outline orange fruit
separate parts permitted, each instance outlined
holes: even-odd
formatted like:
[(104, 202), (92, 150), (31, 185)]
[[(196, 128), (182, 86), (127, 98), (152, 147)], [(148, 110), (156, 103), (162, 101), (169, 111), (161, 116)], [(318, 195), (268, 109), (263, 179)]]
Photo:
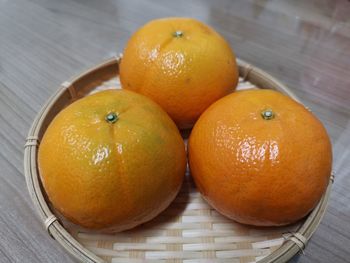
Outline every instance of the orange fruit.
[(189, 159), (191, 172), (197, 186), (204, 197), (211, 205), (221, 213), (234, 220), (242, 223), (260, 226), (267, 226), (284, 225), (295, 221), (303, 217), (313, 209), (323, 194), (328, 184), (331, 170), (332, 156), (330, 140), (321, 122), (302, 105), (282, 94), (271, 90), (252, 90), (235, 92), (216, 102), (205, 111), (193, 128), (189, 141)]
[(233, 91), (236, 87), (238, 79), (238, 72), (234, 53), (223, 37), (210, 27), (194, 19), (188, 18), (164, 18), (149, 22), (132, 35), (125, 48), (120, 66), (120, 79), (123, 88), (143, 94), (151, 98), (159, 104), (172, 118), (180, 128), (190, 128), (200, 115), (210, 104)]
[(128, 91), (109, 90), (100, 92), (81, 99), (73, 103), (61, 111), (54, 119), (46, 130), (39, 148), (38, 161), (41, 179), (49, 199), (57, 210), (73, 222), (87, 228), (118, 231), (134, 227), (153, 218), (168, 206), (175, 197), (180, 188), (185, 173), (186, 159), (184, 143), (175, 124), (170, 118), (158, 105), (142, 95)]

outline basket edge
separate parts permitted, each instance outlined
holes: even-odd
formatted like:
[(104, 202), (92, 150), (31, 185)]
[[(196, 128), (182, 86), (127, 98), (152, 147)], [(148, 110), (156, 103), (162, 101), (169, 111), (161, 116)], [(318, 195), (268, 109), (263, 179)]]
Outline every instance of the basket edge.
[[(27, 188), (36, 208), (38, 214), (43, 222), (51, 215), (54, 215), (47, 205), (39, 185), (36, 163), (31, 162), (31, 159), (36, 160), (36, 147), (27, 147), (24, 151), (24, 172), (27, 184)], [(72, 255), (79, 260), (86, 262), (104, 262), (103, 260), (77, 242), (58, 221), (54, 221), (48, 231), (51, 236), (55, 239)], [(249, 69), (244, 78), (254, 83), (254, 78), (266, 80), (275, 88), (284, 93), (300, 103), (300, 99), (295, 94), (291, 93), (285, 85), (264, 71), (238, 58), (237, 63), (240, 70), (240, 75), (246, 74), (242, 71)], [(305, 223), (301, 226), (300, 231), (307, 234), (307, 240), (309, 240), (324, 216), (328, 202), (329, 196), (331, 189), (331, 182), (318, 204), (311, 213)], [(301, 250), (293, 241), (287, 241), (265, 258), (259, 261), (260, 263), (281, 262), (285, 262), (291, 258)], [(37, 115), (29, 131), (28, 136), (38, 136), (40, 125), (44, 118), (49, 106), (63, 93), (67, 90), (67, 86), (62, 86), (45, 104)], [(99, 64), (86, 70), (74, 77), (72, 77), (68, 83), (73, 84), (83, 76), (97, 70), (101, 67), (120, 62), (120, 57), (114, 57)], [(305, 225), (311, 215), (315, 215), (315, 220), (311, 220), (309, 225)], [(36, 187), (40, 190), (37, 192), (35, 188)], [(313, 225), (315, 228), (310, 229)]]

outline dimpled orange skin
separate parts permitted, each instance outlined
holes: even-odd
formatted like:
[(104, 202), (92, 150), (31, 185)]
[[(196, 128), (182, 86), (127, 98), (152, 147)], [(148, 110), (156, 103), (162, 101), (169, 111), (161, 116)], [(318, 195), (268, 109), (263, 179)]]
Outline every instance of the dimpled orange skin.
[[(321, 122), (300, 104), (289, 98), (275, 91), (267, 90), (253, 90), (236, 92), (216, 102), (204, 112), (195, 125), (189, 138), (189, 159), (191, 172), (197, 186), (204, 197), (212, 206), (224, 215), (241, 223), (259, 226), (273, 226), (289, 224), (302, 218), (314, 208), (324, 192), (328, 184), (331, 170), (332, 156), (330, 140)], [(265, 120), (260, 113), (266, 109), (272, 109), (275, 115), (273, 119)]]
[[(178, 193), (185, 173), (186, 155), (183, 141), (175, 124), (159, 106), (146, 97), (130, 91), (109, 90), (88, 96), (73, 103), (59, 113), (51, 123), (45, 133), (39, 148), (38, 159), (40, 175), (48, 197), (56, 209), (73, 222), (87, 228), (108, 230), (113, 232), (131, 228), (153, 218), (168, 206)], [(118, 116), (118, 120), (113, 123), (106, 122), (105, 116), (114, 111)]]
[(134, 33), (128, 42), (124, 51), (120, 66), (120, 80), (123, 88), (141, 93), (153, 99), (168, 113), (180, 128), (191, 128), (203, 111), (215, 101), (233, 91), (236, 87), (238, 80), (238, 71), (234, 53), (225, 39), (214, 30), (206, 25), (196, 20), (188, 18), (166, 18), (151, 21)]

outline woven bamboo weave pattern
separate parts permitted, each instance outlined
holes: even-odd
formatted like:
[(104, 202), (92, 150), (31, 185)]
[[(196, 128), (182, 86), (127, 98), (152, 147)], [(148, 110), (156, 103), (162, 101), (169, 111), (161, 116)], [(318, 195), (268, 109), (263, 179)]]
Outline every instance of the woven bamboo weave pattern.
[[(120, 56), (115, 56), (62, 83), (60, 88), (53, 94), (39, 113), (33, 123), (24, 146), (24, 169), (28, 190), (39, 217), (48, 233), (53, 238), (72, 255), (81, 262), (97, 263), (108, 262), (200, 262), (258, 262), (263, 263), (282, 263), (287, 261), (296, 254), (304, 249), (307, 242), (315, 231), (325, 213), (334, 178), (332, 174), (327, 190), (315, 208), (307, 217), (295, 224), (286, 227), (270, 228), (257, 228), (236, 223), (224, 217), (208, 206), (197, 191), (188, 171), (180, 193), (168, 209), (151, 221), (132, 230), (114, 234), (92, 233), (68, 222), (51, 207), (46, 197), (40, 181), (37, 165), (37, 152), (42, 137), (47, 127), (59, 111), (77, 99), (100, 90), (120, 88), (118, 76)], [(283, 93), (300, 102), (298, 98), (283, 84), (264, 71), (237, 58), (240, 77), (238, 89), (262, 88), (273, 89)], [(182, 133), (186, 143), (189, 134), (189, 130)]]

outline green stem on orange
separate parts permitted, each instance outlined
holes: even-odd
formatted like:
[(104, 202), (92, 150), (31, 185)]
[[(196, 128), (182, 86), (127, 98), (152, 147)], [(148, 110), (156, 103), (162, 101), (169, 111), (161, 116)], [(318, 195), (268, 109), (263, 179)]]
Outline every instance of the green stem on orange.
[(110, 123), (115, 123), (118, 119), (118, 117), (116, 113), (112, 112), (108, 114), (107, 114), (105, 118), (106, 121)]
[(266, 109), (262, 111), (261, 114), (262, 118), (266, 120), (270, 120), (274, 118), (275, 116), (274, 112), (270, 109)]
[(178, 37), (178, 38), (183, 36), (183, 32), (181, 31), (175, 31), (173, 34), (174, 37)]

